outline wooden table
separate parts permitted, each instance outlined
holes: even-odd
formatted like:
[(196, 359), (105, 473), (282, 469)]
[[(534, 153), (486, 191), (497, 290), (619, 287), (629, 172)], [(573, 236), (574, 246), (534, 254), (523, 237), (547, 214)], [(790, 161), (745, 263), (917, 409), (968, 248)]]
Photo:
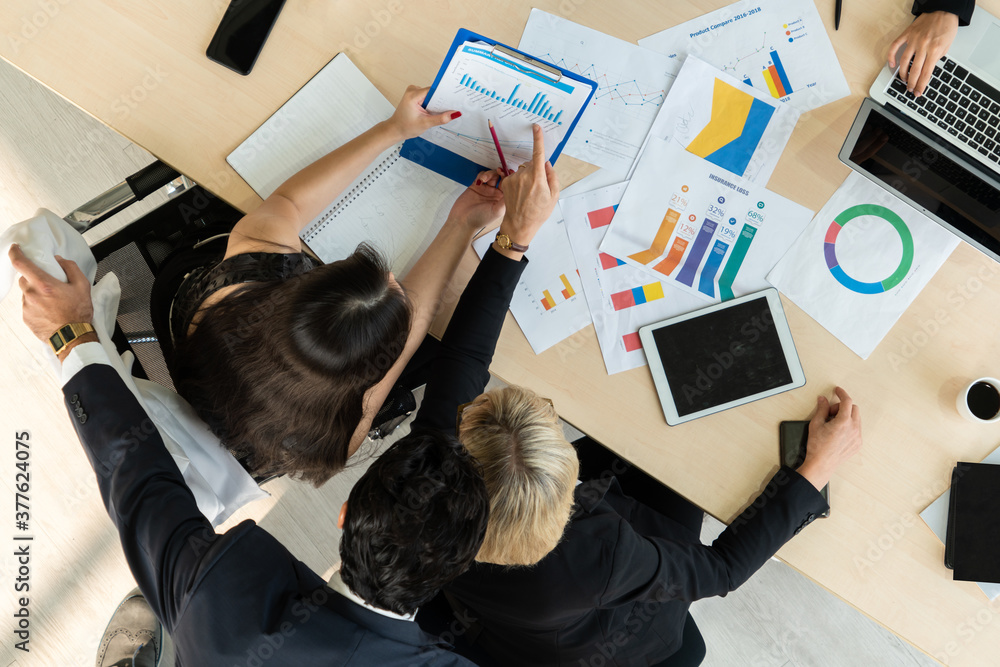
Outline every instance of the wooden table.
[[(958, 665), (994, 665), (1000, 641), (1000, 602), (992, 605), (973, 583), (953, 582), (942, 564), (943, 546), (916, 514), (946, 489), (955, 460), (979, 461), (998, 444), (998, 428), (963, 422), (953, 406), (959, 388), (974, 377), (996, 374), (1000, 351), (1000, 267), (963, 243), (865, 362), (790, 302), (784, 304), (809, 383), (805, 388), (675, 428), (666, 427), (646, 369), (607, 376), (592, 327), (536, 357), (511, 318), (504, 328), (493, 369), (505, 381), (527, 385), (554, 400), (562, 416), (724, 521), (732, 519), (759, 490), (759, 483), (777, 467), (777, 422), (807, 417), (818, 394), (844, 385), (863, 409), (865, 449), (832, 480), (833, 516), (814, 524), (779, 552), (784, 561), (943, 663)], [(339, 2), (293, 0), (286, 6), (251, 76), (244, 78), (209, 62), (203, 54), (227, 3), (196, 0), (4, 0), (0, 56), (244, 211), (254, 208), (260, 200), (225, 162), (225, 156), (339, 51), (344, 51), (390, 100), (398, 100), (407, 83), (429, 83), (457, 29), (465, 27), (516, 45), (532, 5), (631, 41), (722, 6), (727, 0), (622, 3), (602, 0), (510, 0), (500, 3), (394, 0)], [(822, 1), (820, 9), (853, 95), (803, 115), (768, 187), (817, 211), (849, 173), (836, 156), (860, 102), (880, 68), (888, 43), (911, 20), (907, 0), (849, 4), (840, 31), (832, 31), (833, 2)], [(558, 167), (564, 185), (592, 170), (592, 166), (564, 157)], [(1000, 0), (980, 0), (981, 7), (1000, 15)], [(466, 277), (476, 262), (470, 253), (461, 270)]]

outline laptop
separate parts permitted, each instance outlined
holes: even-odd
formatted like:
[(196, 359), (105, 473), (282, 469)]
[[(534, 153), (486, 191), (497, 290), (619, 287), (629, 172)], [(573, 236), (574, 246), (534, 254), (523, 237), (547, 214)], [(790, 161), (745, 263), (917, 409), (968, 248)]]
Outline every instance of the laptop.
[(960, 28), (948, 54), (937, 63), (924, 95), (915, 99), (893, 70), (886, 66), (872, 85), (840, 152), (841, 161), (934, 220), (995, 260), (1000, 262), (1000, 47), (1000, 19), (977, 7), (970, 25)]

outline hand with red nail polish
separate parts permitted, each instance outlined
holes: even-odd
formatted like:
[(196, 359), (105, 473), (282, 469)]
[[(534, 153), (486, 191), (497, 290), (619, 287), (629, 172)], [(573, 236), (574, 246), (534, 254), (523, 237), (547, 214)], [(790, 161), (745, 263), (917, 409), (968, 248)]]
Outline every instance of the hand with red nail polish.
[(409, 86), (393, 115), (387, 122), (394, 132), (398, 141), (414, 138), (433, 127), (445, 124), (462, 116), (461, 111), (448, 111), (441, 113), (430, 113), (422, 106), (430, 89), (413, 86)]

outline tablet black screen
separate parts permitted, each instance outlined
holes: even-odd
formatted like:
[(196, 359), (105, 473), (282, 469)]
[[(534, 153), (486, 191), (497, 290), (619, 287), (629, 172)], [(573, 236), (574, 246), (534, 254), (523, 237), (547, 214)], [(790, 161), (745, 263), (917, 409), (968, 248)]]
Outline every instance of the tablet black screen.
[(789, 384), (792, 379), (766, 296), (657, 329), (651, 332), (679, 415), (683, 416)]

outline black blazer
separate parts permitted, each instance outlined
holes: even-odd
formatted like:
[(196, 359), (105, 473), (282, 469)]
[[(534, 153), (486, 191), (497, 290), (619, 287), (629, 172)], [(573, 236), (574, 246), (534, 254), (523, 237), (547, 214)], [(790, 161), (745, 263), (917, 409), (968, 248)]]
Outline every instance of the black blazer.
[(388, 618), (360, 606), (327, 587), (324, 581), (283, 547), (274, 537), (248, 520), (219, 536), (202, 514), (155, 428), (116, 372), (105, 364), (87, 365), (65, 385), (64, 394), (80, 439), (97, 475), (100, 492), (119, 534), (130, 569), (157, 617), (174, 640), (179, 666), (250, 664), (300, 666), (307, 665), (421, 665), (464, 666), (474, 664), (448, 650), (450, 646), (423, 632), (414, 622)]
[[(534, 567), (504, 567), (478, 563), (444, 589), (468, 609), (464, 620), (477, 620), (478, 644), (505, 665), (569, 665), (590, 664), (645, 665), (666, 659), (678, 649), (686, 613), (691, 601), (733, 591), (772, 556), (787, 540), (828, 508), (821, 494), (794, 470), (782, 468), (756, 500), (711, 546), (702, 546), (698, 535), (624, 495), (613, 478), (583, 483), (576, 490), (576, 508), (560, 545)], [(479, 396), (489, 378), (488, 369), (510, 300), (524, 264), (510, 261), (490, 249), (461, 298), (445, 334), (414, 428), (454, 429), (457, 406)]]
[(959, 17), (959, 25), (964, 26), (969, 25), (975, 8), (975, 0), (915, 0), (911, 12), (915, 15), (937, 11), (943, 11), (955, 14)]

